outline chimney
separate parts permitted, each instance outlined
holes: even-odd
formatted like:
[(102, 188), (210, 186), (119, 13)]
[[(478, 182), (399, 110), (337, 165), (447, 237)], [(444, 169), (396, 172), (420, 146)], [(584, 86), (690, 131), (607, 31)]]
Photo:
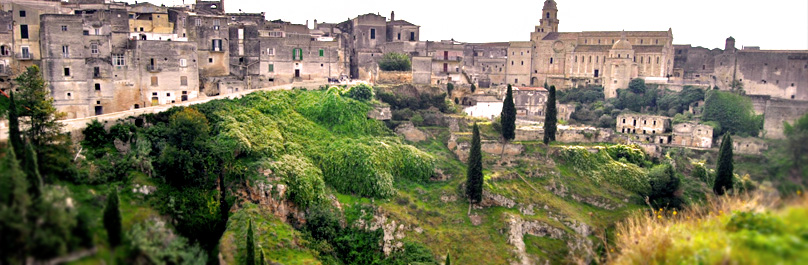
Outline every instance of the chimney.
[(316, 18), (314, 21), (314, 23), (313, 28), (316, 29), (318, 29), (318, 22)]
[(395, 12), (393, 11), (391, 11), (391, 19), (390, 17), (391, 21), (395, 21)]
[(305, 26), (308, 28), (309, 26), (309, 20), (306, 20)]

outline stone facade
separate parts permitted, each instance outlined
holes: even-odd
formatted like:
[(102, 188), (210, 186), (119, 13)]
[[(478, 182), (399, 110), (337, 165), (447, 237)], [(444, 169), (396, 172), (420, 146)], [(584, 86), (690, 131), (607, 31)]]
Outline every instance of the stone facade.
[(713, 136), (714, 132), (711, 126), (692, 123), (681, 123), (673, 126), (673, 139), (670, 144), (678, 146), (698, 148), (712, 148)]
[(733, 80), (741, 84), (747, 95), (763, 95), (781, 99), (808, 100), (808, 51), (802, 50), (762, 50), (758, 47), (744, 47), (738, 50), (735, 46), (735, 39), (729, 36), (726, 40), (724, 50), (718, 49), (709, 50), (705, 48), (688, 45), (676, 45), (675, 50), (675, 59), (674, 74), (671, 80), (676, 83), (716, 86), (723, 90), (733, 89)]
[(651, 115), (635, 114), (622, 114), (617, 117), (616, 130), (622, 133), (629, 134), (633, 134), (652, 135), (669, 133), (671, 129), (671, 119), (667, 117)]

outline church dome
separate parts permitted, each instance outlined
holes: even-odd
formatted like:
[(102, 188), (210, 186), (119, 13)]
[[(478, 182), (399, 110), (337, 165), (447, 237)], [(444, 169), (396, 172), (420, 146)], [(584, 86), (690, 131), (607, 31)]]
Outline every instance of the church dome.
[(547, 10), (549, 9), (554, 10), (558, 10), (557, 7), (556, 2), (553, 0), (546, 0), (544, 3), (543, 10)]
[(634, 48), (633, 47), (629, 42), (627, 39), (623, 38), (615, 42), (615, 43), (612, 47), (613, 50), (631, 50)]

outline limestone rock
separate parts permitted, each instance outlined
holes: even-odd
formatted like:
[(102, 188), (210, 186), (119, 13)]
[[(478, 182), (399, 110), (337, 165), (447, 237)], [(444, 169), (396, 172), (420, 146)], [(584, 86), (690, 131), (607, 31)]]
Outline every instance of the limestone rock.
[(407, 141), (414, 142), (418, 142), (427, 140), (428, 136), (426, 133), (417, 128), (410, 122), (405, 123), (400, 125), (396, 128), (396, 133), (403, 136)]

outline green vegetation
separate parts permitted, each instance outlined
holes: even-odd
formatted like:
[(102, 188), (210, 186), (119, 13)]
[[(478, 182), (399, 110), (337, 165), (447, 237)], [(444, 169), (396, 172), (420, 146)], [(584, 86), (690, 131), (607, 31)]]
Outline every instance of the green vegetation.
[(479, 203), (482, 199), (482, 194), (484, 181), (483, 176), (482, 157), (479, 128), (475, 122), (473, 129), (473, 133), (470, 151), (467, 164), (466, 185), (466, 195), (468, 198), (470, 203)]
[(387, 53), (378, 63), (380, 69), (384, 71), (411, 71), (411, 63), (410, 59), (408, 55), (403, 53)]
[(548, 99), (546, 103), (545, 113), (544, 132), (543, 142), (546, 144), (555, 141), (556, 137), (558, 119), (557, 117), (558, 113), (556, 104), (556, 90), (555, 86), (551, 86), (548, 90), (549, 92)]
[(714, 200), (703, 206), (697, 206), (680, 212), (674, 211), (660, 211), (653, 215), (639, 214), (618, 225), (616, 229), (616, 249), (609, 260), (610, 264), (717, 264), (729, 262), (736, 262), (746, 264), (804, 264), (807, 260), (808, 239), (804, 222), (808, 215), (808, 202), (803, 197), (789, 203), (782, 208), (757, 194), (752, 196), (731, 197), (727, 196)]
[(104, 213), (103, 218), (104, 226), (107, 232), (108, 240), (109, 244), (114, 247), (120, 245), (122, 240), (121, 215), (119, 208), (119, 201), (117, 189), (113, 188), (107, 197), (107, 203), (104, 209)]
[[(808, 142), (808, 113), (796, 121), (793, 125), (786, 123), (785, 122), (784, 129), (787, 139), (787, 151), (789, 159), (785, 160), (792, 162), (790, 167), (792, 170), (794, 175), (808, 176), (808, 150), (808, 145), (804, 144)], [(804, 178), (802, 178), (802, 182), (797, 184), (805, 185), (808, 184)]]
[(724, 135), (719, 151), (716, 169), (716, 175), (713, 190), (717, 195), (723, 195), (733, 189), (733, 178), (734, 174), (733, 159), (733, 152), (732, 139), (729, 133)]
[(516, 111), (513, 96), (512, 87), (510, 84), (507, 86), (507, 90), (505, 98), (504, 98), (502, 111), (500, 117), (501, 131), (503, 142), (506, 143), (511, 140), (515, 139), (515, 131)]
[(244, 264), (250, 265), (254, 265), (256, 263), (255, 250), (254, 234), (252, 226), (252, 222), (251, 218), (248, 222), (248, 224), (246, 234), (246, 252), (244, 260)]
[(717, 91), (711, 91), (707, 93), (702, 120), (709, 121), (717, 122), (719, 126), (715, 131), (715, 135), (722, 135), (729, 133), (745, 136), (758, 136), (763, 124), (763, 117), (760, 115), (755, 115), (752, 104), (750, 99), (736, 93)]
[[(569, 167), (579, 175), (584, 176), (589, 176), (592, 181), (599, 183), (604, 181), (639, 194), (646, 194), (651, 188), (647, 171), (631, 161), (641, 160), (635, 157), (644, 157), (644, 153), (636, 147), (617, 146), (616, 147), (598, 147), (599, 151), (593, 154), (583, 147), (566, 147), (561, 150), (561, 157)], [(614, 158), (608, 150), (613, 148), (630, 149), (634, 157)]]

